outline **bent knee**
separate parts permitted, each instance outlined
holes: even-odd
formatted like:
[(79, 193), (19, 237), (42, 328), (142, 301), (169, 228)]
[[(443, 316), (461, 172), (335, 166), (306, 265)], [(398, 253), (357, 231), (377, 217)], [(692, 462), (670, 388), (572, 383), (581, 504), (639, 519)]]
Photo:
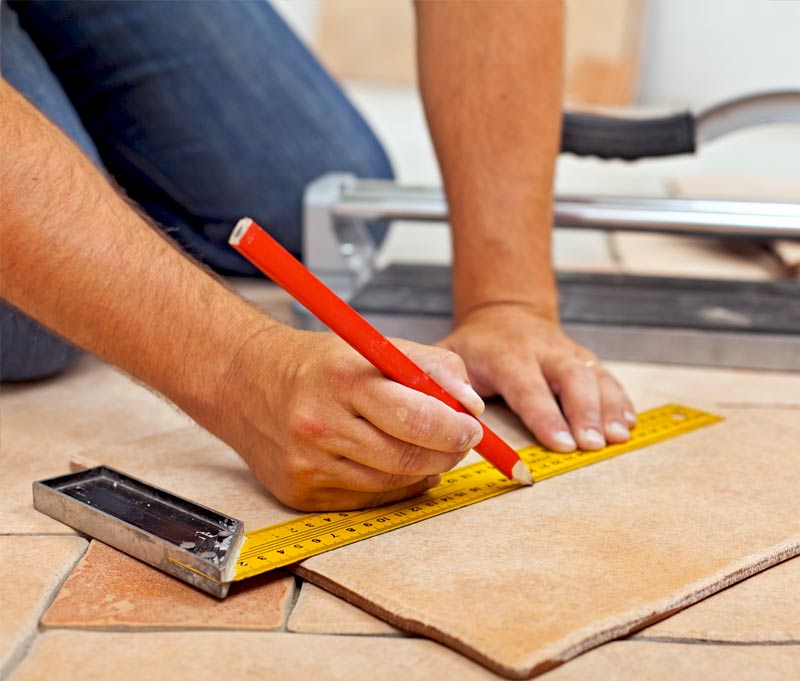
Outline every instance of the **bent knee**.
[(5, 382), (32, 381), (51, 377), (73, 366), (83, 354), (81, 350), (61, 339), (34, 321), (14, 309), (4, 306), (0, 308), (0, 335), (2, 339), (0, 346), (0, 381)]

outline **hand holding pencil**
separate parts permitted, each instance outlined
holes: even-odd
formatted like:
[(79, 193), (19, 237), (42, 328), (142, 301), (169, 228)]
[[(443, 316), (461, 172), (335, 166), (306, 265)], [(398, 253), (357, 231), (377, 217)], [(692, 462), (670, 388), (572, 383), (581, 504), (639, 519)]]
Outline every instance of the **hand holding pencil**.
[[(238, 223), (229, 240), (232, 246), (289, 293), (386, 376), (402, 385), (430, 396), (457, 412), (469, 414), (469, 410), (427, 374), (395, 345), (383, 336), (327, 287), (248, 217)], [(530, 473), (515, 451), (486, 426), (475, 419), (482, 429), (482, 437), (475, 447), (479, 453), (508, 477), (524, 484), (532, 484)]]

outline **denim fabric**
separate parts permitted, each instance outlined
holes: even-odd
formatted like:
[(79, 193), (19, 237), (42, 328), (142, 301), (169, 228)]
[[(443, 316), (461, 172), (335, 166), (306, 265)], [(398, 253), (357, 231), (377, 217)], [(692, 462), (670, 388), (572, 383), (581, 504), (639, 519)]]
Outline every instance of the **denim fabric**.
[[(227, 236), (238, 217), (250, 214), (291, 251), (300, 256), (301, 195), (307, 183), (327, 171), (346, 171), (369, 177), (391, 177), (391, 166), (377, 138), (340, 89), (269, 5), (262, 0), (228, 2), (74, 1), (8, 3), (18, 16), (21, 31), (3, 7), (2, 75), (64, 129), (90, 156), (98, 158), (123, 189), (191, 253), (222, 274), (253, 275), (255, 269), (227, 246)], [(376, 226), (376, 236), (380, 239), (386, 227)], [(38, 49), (41, 57), (27, 54)]]

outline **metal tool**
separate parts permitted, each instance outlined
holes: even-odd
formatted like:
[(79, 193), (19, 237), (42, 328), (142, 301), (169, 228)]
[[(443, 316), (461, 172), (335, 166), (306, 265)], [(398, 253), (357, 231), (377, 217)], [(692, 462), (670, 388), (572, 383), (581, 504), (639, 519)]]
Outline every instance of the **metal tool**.
[[(448, 472), (438, 485), (421, 496), (377, 508), (352, 511), (308, 514), (243, 534), (242, 522), (104, 466), (96, 467), (32, 484), (35, 509), (222, 599), (226, 597), (231, 583), (300, 561), (306, 558), (498, 496), (521, 487), (484, 461)], [(675, 437), (719, 421), (721, 417), (682, 405), (666, 405), (641, 413), (628, 442), (608, 446), (598, 451), (555, 453), (533, 444), (518, 451), (536, 482)]]
[[(562, 322), (573, 337), (607, 359), (617, 359), (800, 371), (800, 285), (794, 282), (739, 282), (616, 275), (561, 273), (558, 279)], [(303, 252), (306, 265), (387, 335), (397, 335), (427, 343), (444, 336), (451, 327), (450, 267), (426, 265), (379, 265), (376, 259), (378, 248), (367, 227), (372, 220), (439, 222), (449, 218), (442, 189), (396, 185), (392, 182), (360, 179), (348, 174), (328, 174), (308, 186), (304, 202)], [(674, 199), (670, 198), (558, 196), (554, 206), (554, 221), (557, 227), (712, 236), (756, 241), (775, 238), (800, 240), (800, 203)], [(697, 146), (742, 128), (769, 123), (800, 123), (800, 95), (799, 91), (752, 95), (716, 105), (695, 116), (689, 113), (654, 119), (618, 119), (582, 114), (565, 114), (561, 151), (625, 160), (693, 152)], [(321, 328), (315, 319), (297, 307), (297, 319), (304, 328)]]
[(76, 529), (220, 598), (226, 597), (235, 569), (236, 558), (244, 537), (243, 523), (240, 521), (104, 466), (100, 466), (39, 482), (33, 483), (34, 508)]

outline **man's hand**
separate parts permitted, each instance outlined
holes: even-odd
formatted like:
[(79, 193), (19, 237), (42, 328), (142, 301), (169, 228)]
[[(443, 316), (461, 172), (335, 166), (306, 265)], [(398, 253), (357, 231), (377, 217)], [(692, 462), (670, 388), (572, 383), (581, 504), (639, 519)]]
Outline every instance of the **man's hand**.
[[(422, 493), (439, 482), (439, 474), (452, 468), (482, 437), (482, 428), (474, 418), (455, 411), (434, 398), (389, 380), (335, 335), (300, 331), (275, 325), (263, 333), (252, 336), (231, 366), (221, 403), (231, 405), (222, 413), (203, 420), (203, 424), (233, 446), (243, 457), (261, 483), (285, 504), (303, 510), (351, 509), (384, 504)], [(458, 356), (444, 349), (395, 340), (399, 347), (449, 392), (476, 415), (484, 409), (482, 401), (469, 385), (464, 364)]]
[(629, 429), (637, 422), (630, 400), (617, 381), (601, 365), (593, 354), (567, 337), (557, 323), (542, 316), (525, 304), (497, 304), (478, 308), (464, 315), (456, 329), (439, 344), (456, 352), (465, 360), (473, 387), (484, 397), (501, 395), (543, 445), (557, 451), (573, 451), (577, 447), (587, 450), (599, 449), (607, 443), (617, 443), (629, 440)]
[(634, 424), (630, 402), (615, 380), (602, 368), (592, 354), (569, 339), (559, 328), (556, 286), (551, 259), (551, 241), (554, 169), (559, 147), (562, 93), (563, 7), (562, 0), (476, 0), (466, 3), (417, 0), (420, 87), (445, 186), (453, 238), (453, 298), (456, 329), (442, 344), (463, 356), (476, 389), (484, 396), (501, 394), (543, 444), (556, 450), (593, 449), (628, 439), (628, 427)]
[[(483, 435), (478, 421), (430, 397), (388, 380), (335, 335), (298, 332), (269, 319), (201, 269), (155, 231), (119, 195), (64, 135), (0, 78), (0, 231), (3, 298), (75, 343), (113, 363), (165, 395), (199, 423), (236, 449), (267, 488), (285, 503), (305, 510), (354, 508), (388, 502), (419, 493), (438, 481), (438, 474), (451, 468)], [(468, 408), (478, 414), (484, 404), (468, 385), (463, 363), (454, 354), (440, 348), (402, 344), (405, 351)]]

